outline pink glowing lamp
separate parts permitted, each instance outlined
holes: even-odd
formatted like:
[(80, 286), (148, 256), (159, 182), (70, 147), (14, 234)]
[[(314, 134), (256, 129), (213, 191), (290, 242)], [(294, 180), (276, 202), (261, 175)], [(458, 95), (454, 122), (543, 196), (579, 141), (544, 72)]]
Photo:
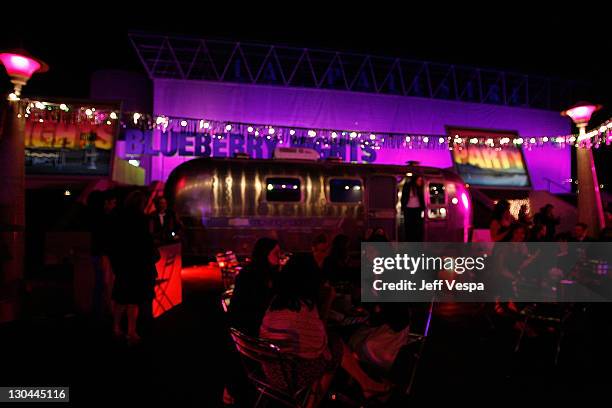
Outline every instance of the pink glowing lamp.
[(601, 108), (601, 105), (597, 105), (586, 102), (580, 102), (575, 105), (561, 113), (564, 116), (570, 117), (577, 126), (586, 126), (590, 119), (593, 113)]
[(24, 50), (19, 49), (0, 53), (0, 61), (4, 66), (14, 85), (14, 92), (17, 97), (21, 94), (21, 88), (24, 86), (34, 73), (38, 72), (42, 73), (48, 71), (48, 65), (42, 61), (32, 56)]

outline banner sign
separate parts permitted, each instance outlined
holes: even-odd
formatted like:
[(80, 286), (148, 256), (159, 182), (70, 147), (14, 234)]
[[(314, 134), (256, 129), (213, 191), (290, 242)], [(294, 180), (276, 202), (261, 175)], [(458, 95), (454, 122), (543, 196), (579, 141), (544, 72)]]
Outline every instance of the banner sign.
[(475, 186), (494, 187), (529, 187), (530, 185), (527, 169), (520, 145), (509, 142), (516, 137), (516, 133), (480, 130), (449, 128), (449, 135), (457, 135), (461, 138), (469, 140), (476, 140), (484, 137), (491, 141), (491, 145), (501, 143), (507, 145), (503, 148), (468, 143), (452, 149), (452, 158), (458, 173), (465, 182)]
[[(25, 138), (26, 173), (34, 175), (109, 175), (111, 171), (112, 154), (118, 127), (118, 121), (107, 118), (103, 120), (56, 120), (34, 119), (31, 113), (30, 118), (26, 121)], [(98, 113), (107, 110), (108, 106), (98, 106), (89, 104), (93, 116), (102, 114), (95, 113), (97, 107)]]

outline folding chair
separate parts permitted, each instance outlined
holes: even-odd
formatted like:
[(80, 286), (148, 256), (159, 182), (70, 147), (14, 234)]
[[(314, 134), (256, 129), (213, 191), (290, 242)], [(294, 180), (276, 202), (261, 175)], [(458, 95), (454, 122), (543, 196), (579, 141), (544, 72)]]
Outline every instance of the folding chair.
[(217, 263), (221, 271), (222, 281), (225, 289), (228, 290), (233, 288), (235, 284), (236, 275), (237, 276), (241, 269), (238, 262), (236, 255), (232, 251), (228, 251), (224, 253), (218, 253), (216, 256)]
[[(259, 406), (264, 397), (289, 407), (296, 407), (300, 408), (305, 406), (311, 394), (314, 384), (297, 389), (295, 387), (295, 374), (298, 367), (297, 362), (287, 355), (282, 353), (277, 346), (263, 339), (248, 336), (234, 328), (230, 328), (231, 335), (238, 351), (241, 355), (244, 367), (248, 378), (258, 392), (254, 407)], [(287, 389), (280, 388), (270, 383), (264, 371), (265, 365), (278, 367), (282, 373)]]
[(548, 327), (552, 327), (558, 333), (555, 350), (554, 365), (558, 364), (561, 348), (565, 333), (565, 323), (572, 313), (572, 309), (569, 307), (561, 307), (561, 305), (556, 305), (558, 309), (552, 314), (550, 310), (546, 311), (539, 310), (537, 303), (522, 309), (520, 313), (523, 318), (521, 330), (517, 339), (514, 350), (515, 353), (519, 353), (529, 324), (531, 322), (538, 322)]
[(231, 298), (233, 295), (233, 289), (229, 289), (227, 290), (221, 294), (221, 300), (222, 310), (226, 313), (228, 312), (230, 301), (231, 303)]

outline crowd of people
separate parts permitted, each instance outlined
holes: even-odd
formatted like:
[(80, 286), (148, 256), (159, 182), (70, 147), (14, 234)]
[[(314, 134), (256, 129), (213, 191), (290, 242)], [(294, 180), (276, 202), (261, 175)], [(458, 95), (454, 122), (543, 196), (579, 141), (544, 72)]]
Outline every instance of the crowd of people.
[[(492, 267), (488, 277), (497, 298), (495, 309), (497, 313), (509, 316), (518, 316), (521, 307), (514, 303), (515, 299), (538, 298), (564, 296), (564, 290), (559, 286), (570, 285), (574, 282), (591, 287), (595, 282), (589, 269), (589, 253), (598, 249), (577, 243), (610, 242), (610, 227), (604, 228), (598, 237), (589, 236), (589, 226), (582, 222), (575, 223), (572, 231), (557, 231), (562, 219), (555, 214), (553, 204), (546, 204), (533, 217), (529, 212), (527, 205), (522, 205), (516, 219), (510, 212), (510, 203), (506, 200), (500, 200), (495, 204), (489, 230), (491, 241), (498, 243), (510, 242), (514, 245), (494, 245), (492, 253)], [(539, 243), (557, 243), (552, 246)], [(606, 211), (606, 216), (610, 218), (610, 213)]]
[[(228, 324), (251, 336), (269, 340), (301, 362), (296, 382), (301, 386), (315, 382), (324, 390), (339, 367), (343, 368), (360, 386), (364, 397), (388, 393), (389, 385), (371, 378), (361, 367), (364, 362), (359, 354), (360, 341), (365, 341), (382, 326), (401, 344), (405, 343), (410, 323), (410, 309), (403, 304), (375, 305), (371, 309), (381, 316), (377, 329), (358, 330), (348, 338), (340, 339), (330, 317), (338, 307), (337, 301), (348, 286), (359, 291), (359, 265), (350, 256), (351, 237), (339, 233), (330, 241), (326, 235), (318, 235), (313, 239), (311, 253), (292, 255), (286, 264), (282, 264), (280, 243), (275, 239), (261, 238), (255, 245), (251, 261), (237, 277), (228, 315)], [(588, 235), (588, 225), (577, 223), (572, 233), (557, 231), (560, 221), (551, 204), (546, 205), (533, 217), (526, 206), (522, 206), (516, 219), (510, 212), (510, 202), (501, 199), (495, 206), (490, 226), (491, 241), (525, 243), (508, 247), (519, 252), (506, 255), (504, 268), (499, 268), (498, 284), (512, 286), (516, 279), (512, 266), (525, 268), (531, 264), (537, 271), (541, 266), (537, 257), (530, 254), (527, 244), (531, 242), (588, 242), (594, 239)], [(411, 241), (422, 240), (422, 187), (417, 180), (405, 185), (402, 203), (407, 224), (405, 235)], [(362, 240), (370, 242), (385, 242), (389, 240), (383, 228), (369, 228)], [(281, 387), (283, 380), (279, 373), (269, 368), (266, 372), (270, 381)], [(226, 397), (233, 393), (226, 388)], [(500, 288), (508, 293), (511, 288)], [(381, 355), (390, 350), (380, 350)], [(391, 354), (391, 361), (398, 354)]]
[[(399, 350), (388, 350), (388, 344), (404, 345), (410, 325), (410, 308), (400, 304), (371, 305), (367, 313), (375, 316), (367, 330), (358, 330), (350, 336), (340, 336), (332, 317), (338, 310), (338, 299), (348, 299), (348, 304), (355, 306), (359, 297), (359, 259), (351, 256), (351, 246), (355, 240), (342, 233), (332, 238), (322, 233), (313, 238), (310, 253), (294, 254), (286, 258), (278, 240), (264, 236), (255, 243), (250, 261), (237, 275), (228, 312), (228, 325), (249, 336), (269, 340), (300, 363), (295, 378), (298, 387), (316, 383), (323, 394), (340, 368), (353, 378), (366, 399), (389, 395), (390, 383), (363, 370), (363, 356), (358, 352), (368, 341), (376, 347), (376, 335), (383, 332), (387, 339), (394, 338), (395, 343), (387, 341), (386, 348), (373, 351), (383, 357), (370, 361), (388, 369)], [(154, 199), (154, 211), (147, 214), (148, 195), (136, 189), (122, 199), (116, 191), (92, 192), (88, 205), (91, 212), (92, 258), (95, 275), (94, 314), (104, 314), (104, 293), (108, 290), (104, 272), (111, 268), (114, 278), (112, 289), (112, 324), (114, 336), (135, 345), (141, 341), (142, 327), (136, 323), (149, 318), (157, 275), (155, 264), (160, 258), (158, 247), (180, 241), (182, 225), (162, 195)], [(549, 203), (532, 217), (527, 206), (522, 206), (516, 219), (510, 212), (510, 202), (501, 199), (495, 206), (490, 225), (490, 237), (493, 242), (587, 242), (594, 239), (588, 235), (588, 225), (576, 223), (573, 233), (557, 232), (560, 220)], [(402, 200), (406, 228), (405, 241), (423, 241), (423, 178), (417, 177), (410, 183), (405, 183)], [(369, 228), (361, 241), (386, 242), (390, 239), (383, 228)], [(508, 254), (505, 264), (533, 262), (526, 246), (517, 248), (525, 253)], [(227, 382), (226, 395), (230, 400), (241, 396), (240, 382), (231, 377)], [(284, 376), (272, 367), (267, 367), (266, 374), (269, 380), (280, 388), (286, 387)], [(500, 284), (512, 285), (517, 276), (508, 271), (508, 276), (501, 276)], [(511, 268), (500, 268), (502, 275)]]
[[(173, 212), (168, 209), (167, 200), (161, 195), (154, 199), (155, 210), (150, 214), (145, 213), (149, 198), (147, 194), (140, 190), (131, 191), (121, 201), (121, 195), (117, 190), (93, 191), (89, 196), (88, 205), (91, 235), (91, 254), (94, 273), (93, 312), (98, 319), (103, 319), (109, 306), (106, 295), (110, 289), (112, 302), (110, 311), (112, 316), (114, 336), (118, 339), (125, 339), (130, 344), (138, 344), (141, 340), (141, 333), (150, 330), (152, 319), (152, 311), (151, 307), (157, 275), (155, 264), (160, 258), (158, 247), (179, 241), (181, 226), (180, 222)], [(112, 284), (109, 284), (108, 273), (109, 268), (112, 272)]]
[(607, 239), (608, 230), (604, 229), (599, 237), (593, 237), (588, 234), (588, 225), (582, 222), (576, 223), (572, 232), (566, 231), (557, 234), (557, 228), (561, 222), (560, 217), (556, 216), (554, 212), (554, 206), (551, 204), (547, 204), (540, 209), (539, 212), (532, 216), (527, 205), (522, 205), (516, 218), (510, 212), (511, 205), (509, 201), (505, 200), (500, 200), (494, 205), (490, 228), (490, 237), (493, 242), (523, 241), (536, 242), (551, 242), (560, 241), (591, 242)]
[[(299, 361), (299, 370), (296, 374), (296, 385), (300, 387), (315, 382), (319, 385), (318, 389), (325, 392), (339, 367), (358, 383), (365, 399), (387, 396), (391, 386), (387, 382), (375, 380), (362, 369), (356, 349), (364, 342), (372, 339), (362, 333), (344, 339), (339, 336), (330, 315), (334, 301), (341, 295), (356, 298), (359, 292), (359, 264), (350, 255), (351, 237), (340, 233), (331, 240), (323, 233), (313, 239), (310, 253), (292, 254), (284, 265), (281, 259), (282, 251), (278, 240), (262, 237), (255, 243), (250, 263), (237, 275), (228, 312), (228, 324), (250, 336), (267, 339)], [(393, 307), (381, 308), (376, 309), (380, 325), (390, 324), (387, 329), (391, 332), (405, 337), (409, 323), (409, 312), (397, 314)], [(373, 242), (389, 241), (382, 227), (368, 230), (364, 239)], [(269, 367), (266, 372), (270, 381), (280, 388), (284, 387), (282, 374)], [(230, 390), (226, 389), (225, 397), (240, 395), (240, 391), (231, 390), (232, 384), (230, 379)], [(347, 291), (343, 295), (337, 291)]]

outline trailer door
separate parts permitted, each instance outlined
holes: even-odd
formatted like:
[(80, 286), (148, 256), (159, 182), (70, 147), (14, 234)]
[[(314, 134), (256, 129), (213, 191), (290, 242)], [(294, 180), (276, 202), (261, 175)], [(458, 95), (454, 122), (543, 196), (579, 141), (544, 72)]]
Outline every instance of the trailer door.
[(367, 214), (367, 224), (369, 228), (383, 228), (390, 240), (395, 240), (397, 231), (396, 221), (397, 185), (395, 177), (382, 175), (374, 175), (369, 177), (366, 188), (367, 204), (368, 211)]

